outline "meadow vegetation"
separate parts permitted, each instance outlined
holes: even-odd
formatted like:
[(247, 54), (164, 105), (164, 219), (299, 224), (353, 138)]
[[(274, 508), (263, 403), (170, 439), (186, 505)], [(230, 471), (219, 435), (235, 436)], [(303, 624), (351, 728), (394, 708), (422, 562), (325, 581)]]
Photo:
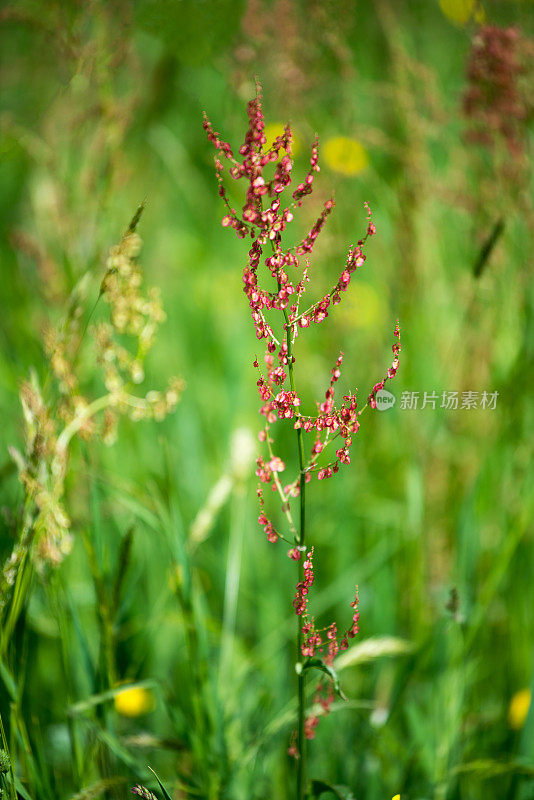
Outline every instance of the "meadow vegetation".
[[(38, 800), (126, 797), (134, 785), (139, 796), (238, 800), (294, 800), (299, 717), (295, 668), (296, 584), (315, 569), (309, 604), (319, 627), (354, 632), (350, 647), (334, 652), (340, 695), (330, 693), (332, 673), (309, 670), (306, 716), (318, 730), (307, 746), (307, 773), (314, 797), (420, 800), (529, 800), (534, 794), (534, 636), (532, 446), (532, 227), (533, 18), (530, 2), (296, 0), (67, 2), (19, 0), (0, 10), (2, 77), (0, 192), (1, 323), (0, 394), (0, 796)], [(284, 235), (287, 247), (312, 244), (310, 303), (329, 294), (347, 262), (347, 249), (373, 228), (340, 306), (315, 307), (299, 339), (295, 378), (303, 414), (314, 415), (330, 384), (339, 399), (357, 389), (360, 410), (391, 367), (392, 330), (399, 318), (403, 344), (390, 407), (367, 410), (338, 471), (324, 458), (306, 489), (306, 525), (314, 554), (297, 551), (303, 541), (272, 542), (289, 520), (266, 487), (272, 481), (287, 501), (289, 480), (302, 473), (292, 415), (271, 453), (257, 386), (265, 349), (250, 321), (251, 288), (242, 282), (253, 239), (233, 236), (234, 219), (219, 196), (211, 144), (202, 128), (204, 111), (237, 154), (247, 127), (246, 104), (256, 96), (256, 75), (262, 84), (265, 140), (283, 159), (290, 149), (284, 124), (291, 123), (295, 191), (310, 168), (310, 149), (318, 134), (320, 173)], [(224, 180), (229, 208), (244, 208), (243, 186)], [(322, 207), (328, 210), (319, 236), (309, 238)], [(258, 508), (257, 481), (265, 476), (265, 506)]]

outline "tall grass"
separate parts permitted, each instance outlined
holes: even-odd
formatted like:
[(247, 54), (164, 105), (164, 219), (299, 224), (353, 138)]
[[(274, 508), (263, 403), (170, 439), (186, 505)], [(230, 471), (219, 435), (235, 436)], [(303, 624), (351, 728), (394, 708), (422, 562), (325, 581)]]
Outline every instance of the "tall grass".
[[(336, 192), (337, 212), (316, 251), (316, 280), (328, 289), (349, 235), (359, 236), (356, 211), (369, 200), (379, 235), (369, 243), (367, 268), (338, 317), (302, 341), (302, 394), (307, 403), (320, 394), (341, 340), (346, 341), (344, 373), (362, 389), (390, 344), (382, 321), (402, 317), (404, 359), (393, 409), (372, 415), (353, 453), (352, 471), (308, 499), (323, 558), (313, 600), (316, 616), (342, 617), (338, 601), (358, 576), (362, 639), (339, 669), (349, 703), (335, 703), (310, 751), (310, 777), (350, 786), (357, 798), (502, 798), (525, 800), (533, 793), (534, 717), (525, 690), (533, 688), (531, 433), (528, 372), (532, 357), (532, 291), (528, 283), (532, 177), (525, 164), (520, 195), (497, 184), (489, 151), (465, 143), (461, 102), (473, 26), (455, 24), (434, 4), (298, 4), (217, 6), (217, 11), (144, 2), (118, 5), (15, 4), (2, 11), (3, 93), (1, 186), (1, 395), (2, 563), (12, 550), (24, 499), (7, 447), (24, 444), (18, 388), (33, 367), (42, 385), (49, 367), (42, 353), (42, 329), (65, 314), (65, 300), (87, 270), (97, 294), (108, 251), (144, 197), (149, 199), (140, 226), (147, 283), (161, 286), (167, 318), (147, 366), (147, 385), (162, 386), (171, 374), (182, 374), (188, 383), (176, 413), (160, 423), (122, 420), (115, 447), (75, 444), (64, 488), (74, 547), (58, 568), (34, 574), (24, 590), (0, 667), (0, 711), (12, 768), (2, 778), (7, 795), (35, 798), (122, 796), (137, 782), (162, 795), (148, 764), (176, 797), (293, 798), (286, 744), (295, 720), (292, 671), (294, 619), (286, 588), (294, 582), (292, 564), (273, 564), (258, 526), (251, 440), (257, 428), (254, 370), (246, 366), (255, 342), (241, 294), (242, 247), (220, 227), (209, 153), (200, 129), (202, 109), (224, 122), (228, 138), (238, 141), (253, 74), (261, 75), (268, 112), (291, 122), (302, 144), (319, 131), (323, 142), (341, 135), (358, 141), (366, 149), (369, 165), (352, 176), (323, 162), (322, 199)], [(496, 410), (400, 409), (402, 391), (499, 391)], [(528, 3), (484, 4), (489, 22), (531, 28)], [(482, 249), (501, 215), (506, 225), (477, 279), (472, 272)], [(84, 364), (90, 388), (99, 387), (96, 366), (90, 357)], [(296, 154), (297, 169), (305, 166), (305, 151)]]

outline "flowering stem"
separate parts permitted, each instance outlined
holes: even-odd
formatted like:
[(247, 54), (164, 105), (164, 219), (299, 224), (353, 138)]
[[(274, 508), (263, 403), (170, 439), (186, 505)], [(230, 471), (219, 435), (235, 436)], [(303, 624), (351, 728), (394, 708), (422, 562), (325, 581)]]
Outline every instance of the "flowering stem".
[[(297, 767), (297, 787), (296, 794), (297, 800), (304, 800), (306, 788), (306, 754), (305, 725), (305, 674), (303, 667), (301, 618), (297, 615), (297, 659), (296, 663), (298, 702), (297, 746), (298, 750)], [(306, 476), (302, 427), (296, 428), (299, 462), (300, 484), (300, 519), (298, 543), (302, 549), (305, 545), (305, 496)], [(291, 390), (296, 393), (294, 376), (291, 333), (291, 327), (287, 314), (284, 308), (288, 367)], [(303, 557), (297, 561), (298, 569), (298, 582), (304, 580)]]
[[(297, 537), (297, 533), (288, 504), (288, 497), (284, 492), (283, 488), (277, 473), (273, 472), (273, 479), (279, 495), (282, 501), (283, 511), (288, 521), (291, 532)], [(270, 430), (268, 422), (265, 427), (266, 438), (266, 442), (271, 460), (275, 457), (271, 445), (271, 441), (269, 434)], [(288, 542), (290, 541), (278, 531), (278, 537)]]
[[(267, 339), (265, 361), (268, 366), (267, 380), (260, 374), (257, 384), (263, 405), (260, 411), (266, 417), (265, 436), (270, 458), (269, 465), (259, 456), (257, 474), (261, 482), (270, 483), (282, 498), (282, 508), (296, 542), (287, 555), (298, 564), (298, 580), (293, 604), (297, 617), (297, 648), (296, 661), (298, 708), (297, 740), (292, 736), (289, 753), (297, 758), (296, 800), (304, 800), (307, 788), (306, 765), (306, 740), (313, 737), (318, 718), (315, 713), (306, 720), (306, 698), (305, 659), (328, 646), (328, 667), (340, 648), (345, 650), (358, 631), (358, 595), (350, 605), (354, 610), (352, 623), (338, 644), (336, 623), (317, 631), (307, 612), (307, 593), (313, 582), (313, 547), (306, 555), (306, 478), (310, 479), (320, 453), (339, 436), (344, 443), (336, 452), (336, 460), (317, 471), (317, 479), (322, 480), (338, 472), (340, 464), (350, 464), (349, 449), (359, 426), (356, 397), (352, 394), (345, 395), (340, 409), (334, 406), (335, 384), (341, 374), (342, 352), (338, 358), (317, 417), (304, 417), (299, 410), (300, 399), (295, 386), (293, 347), (300, 329), (327, 319), (329, 306), (338, 304), (350, 284), (352, 273), (366, 261), (361, 249), (367, 238), (377, 232), (367, 202), (367, 233), (348, 252), (346, 263), (336, 283), (327, 294), (300, 313), (299, 308), (308, 280), (307, 265), (298, 284), (290, 277), (311, 251), (334, 204), (330, 199), (309, 233), (296, 248), (283, 249), (282, 234), (293, 218), (290, 208), (300, 208), (304, 198), (313, 191), (314, 172), (318, 172), (318, 138), (313, 141), (308, 174), (291, 194), (294, 202), (284, 207), (280, 196), (292, 182), (291, 131), (288, 125), (267, 151), (260, 84), (256, 81), (256, 97), (247, 104), (248, 128), (239, 151), (242, 161), (235, 159), (230, 144), (222, 139), (205, 115), (204, 129), (217, 151), (215, 163), (219, 192), (228, 212), (222, 219), (222, 226), (232, 228), (241, 240), (251, 235), (253, 241), (243, 276), (244, 288), (258, 340)], [(299, 469), (298, 480), (284, 491), (278, 475), (286, 466), (272, 451), (268, 424), (277, 420), (294, 420), (297, 439)], [(232, 164), (230, 172), (233, 179), (246, 178), (246, 202), (241, 214), (230, 205), (223, 180), (224, 158)], [(376, 394), (397, 371), (400, 346), (398, 341), (392, 348), (395, 357), (384, 379), (375, 384), (364, 407), (377, 408)], [(277, 286), (277, 292), (265, 291), (259, 283), (258, 272), (265, 251), (270, 245), (272, 252), (264, 262)], [(265, 310), (282, 311), (285, 322), (280, 345), (264, 315)], [(274, 529), (264, 513), (263, 491), (260, 484), (258, 491), (261, 512), (259, 520), (270, 542), (285, 538)], [(289, 508), (290, 500), (297, 492), (300, 497), (300, 523), (297, 529), (293, 524)], [(303, 434), (314, 430), (318, 433), (309, 460), (305, 462)], [(276, 164), (273, 179), (263, 177), (263, 169), (274, 160)], [(331, 703), (330, 694), (320, 702), (324, 710)], [(290, 383), (290, 392), (284, 389), (287, 376)], [(274, 367), (276, 349), (280, 364)], [(394, 334), (400, 336), (398, 322)], [(326, 630), (326, 641), (320, 636)], [(253, 366), (259, 367), (257, 357)]]
[(100, 411), (108, 407), (112, 402), (112, 394), (106, 394), (98, 398), (78, 412), (66, 426), (57, 439), (56, 450), (58, 454), (63, 455), (66, 451), (70, 441), (75, 434), (80, 430), (84, 422)]

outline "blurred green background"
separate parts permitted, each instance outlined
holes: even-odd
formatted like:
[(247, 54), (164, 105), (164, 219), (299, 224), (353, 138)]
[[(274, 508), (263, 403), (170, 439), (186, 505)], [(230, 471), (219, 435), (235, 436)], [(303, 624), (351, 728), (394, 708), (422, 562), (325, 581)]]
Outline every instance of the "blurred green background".
[[(98, 294), (109, 247), (118, 241), (141, 200), (148, 199), (139, 229), (146, 282), (161, 287), (167, 318), (147, 366), (148, 387), (161, 388), (172, 373), (188, 384), (176, 412), (161, 423), (121, 421), (118, 442), (110, 449), (96, 442), (72, 452), (66, 500), (75, 540), (73, 552), (59, 568), (36, 576), (0, 676), (0, 709), (22, 781), (32, 799), (125, 795), (135, 781), (151, 786), (149, 763), (176, 797), (292, 798), (293, 766), (286, 753), (293, 722), (294, 568), (281, 545), (269, 546), (257, 521), (254, 464), (260, 422), (253, 357), (258, 348), (241, 285), (248, 246), (219, 224), (223, 213), (213, 172), (213, 153), (201, 127), (203, 110), (236, 150), (246, 129), (245, 105), (260, 78), (270, 136), (289, 120), (296, 133), (296, 174), (307, 171), (309, 145), (317, 131), (324, 156), (315, 192), (294, 220), (296, 235), (305, 235), (327, 197), (335, 193), (336, 208), (315, 249), (310, 272), (313, 297), (325, 293), (366, 224), (363, 203), (369, 200), (377, 229), (350, 291), (324, 324), (304, 332), (297, 342), (297, 379), (306, 408), (323, 397), (338, 351), (346, 353), (340, 388), (366, 394), (389, 365), (395, 318), (402, 327), (401, 367), (390, 387), (398, 402), (387, 412), (364, 413), (349, 467), (333, 480), (310, 484), (309, 539), (316, 545), (316, 580), (311, 603), (319, 620), (345, 622), (355, 582), (360, 586), (361, 629), (353, 661), (340, 674), (349, 703), (336, 702), (310, 746), (310, 776), (350, 786), (357, 800), (521, 798), (534, 798), (534, 713), (528, 701), (534, 678), (534, 558), (532, 526), (532, 339), (531, 233), (534, 221), (528, 151), (515, 158), (501, 141), (491, 150), (467, 141), (462, 105), (469, 54), (478, 23), (517, 27), (531, 37), (534, 10), (530, 2), (291, 0), (141, 0), (137, 2), (18, 2), (1, 9), (2, 89), (0, 190), (0, 344), (2, 560), (12, 551), (13, 521), (23, 495), (6, 447), (21, 442), (20, 384), (32, 367), (45, 379), (42, 328), (60, 318), (68, 294), (85, 273), (92, 275), (88, 312)], [(423, 392), (499, 392), (496, 409), (421, 409)], [(473, 273), (478, 256), (500, 219), (505, 228), (477, 278)], [(105, 605), (123, 571), (116, 618), (106, 622)], [(85, 364), (89, 395), (99, 382), (89, 351)], [(402, 409), (401, 392), (420, 392), (419, 409)], [(296, 463), (292, 440), (278, 448), (292, 469)], [(116, 686), (142, 682), (121, 704)], [(240, 185), (231, 185), (231, 198), (240, 205)]]

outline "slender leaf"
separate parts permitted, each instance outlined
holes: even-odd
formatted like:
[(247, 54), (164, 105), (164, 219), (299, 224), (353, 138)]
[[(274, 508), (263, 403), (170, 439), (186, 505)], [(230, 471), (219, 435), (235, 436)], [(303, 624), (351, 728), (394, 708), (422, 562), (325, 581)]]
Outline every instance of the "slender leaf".
[(323, 672), (329, 676), (332, 680), (335, 693), (343, 700), (347, 700), (347, 698), (342, 691), (340, 687), (338, 675), (337, 674), (333, 667), (325, 663), (321, 658), (313, 657), (306, 660), (303, 665), (303, 671), (310, 669), (316, 669)]
[(394, 656), (405, 655), (413, 650), (413, 645), (408, 641), (397, 637), (387, 636), (372, 637), (356, 645), (354, 645), (336, 658), (336, 670), (339, 672), (347, 667), (368, 662), (384, 656)]
[(323, 781), (317, 780), (312, 780), (311, 785), (311, 792), (309, 795), (310, 798), (315, 798), (319, 797), (323, 794), (329, 792), (331, 793), (340, 800), (356, 800), (352, 792), (348, 787), (337, 785), (332, 785)]
[(154, 775), (163, 793), (164, 797), (165, 800), (172, 800), (171, 796), (170, 796), (161, 782), (158, 776), (154, 770), (150, 767), (147, 768), (150, 769), (150, 770)]

